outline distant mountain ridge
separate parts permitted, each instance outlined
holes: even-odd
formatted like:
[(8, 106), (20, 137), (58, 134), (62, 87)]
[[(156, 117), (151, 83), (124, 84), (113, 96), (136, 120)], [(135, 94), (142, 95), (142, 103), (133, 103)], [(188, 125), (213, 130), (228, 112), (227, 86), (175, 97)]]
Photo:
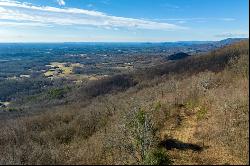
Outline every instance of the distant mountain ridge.
[[(163, 43), (167, 45), (167, 46), (178, 47), (183, 47), (183, 49), (184, 50), (184, 48), (191, 48), (197, 51), (200, 50), (200, 52), (204, 52), (209, 51), (213, 49), (219, 48), (236, 43), (242, 41), (246, 40), (248, 38), (229, 38), (219, 41), (186, 41), (170, 42)], [(191, 50), (189, 49), (186, 50), (188, 51), (179, 51), (179, 52), (172, 54), (167, 57), (167, 60), (177, 60), (187, 58), (185, 57), (191, 56), (190, 54), (194, 53), (189, 51)]]
[(218, 45), (227, 45), (235, 43), (241, 41), (248, 39), (249, 38), (228, 38), (217, 42), (214, 42)]
[(224, 39), (219, 41), (185, 41), (169, 42), (163, 42), (163, 44), (168, 45), (191, 45), (198, 44), (196, 45), (205, 44), (221, 45), (224, 44), (232, 44), (236, 42), (242, 41), (247, 39), (249, 38), (226, 38), (228, 39)]
[(29, 44), (35, 45), (39, 44), (40, 45), (57, 44), (59, 45), (70, 44), (68, 45), (77, 44), (97, 45), (102, 44), (100, 45), (107, 44), (148, 44), (146, 45), (155, 44), (173, 45), (183, 44), (184, 45), (202, 44), (207, 44), (222, 43), (229, 44), (240, 41), (248, 39), (249, 38), (228, 38), (218, 41), (185, 41), (167, 42), (26, 42), (12, 42), (0, 43), (0, 47), (2, 45), (31, 45)]
[[(28, 52), (32, 49), (40, 49), (40, 51), (56, 50), (60, 51), (65, 51), (69, 49), (75, 49), (83, 51), (90, 50), (94, 50), (99, 49), (103, 51), (112, 50), (112, 53), (117, 52), (115, 51), (121, 50), (124, 52), (128, 53), (137, 49), (140, 49), (141, 53), (145, 55), (155, 52), (157, 50), (160, 54), (171, 55), (180, 52), (184, 52), (191, 55), (199, 53), (203, 53), (208, 52), (215, 49), (241, 41), (249, 39), (247, 38), (230, 38), (219, 41), (188, 41), (166, 42), (72, 42), (50, 43), (0, 43), (0, 54), (12, 53), (19, 53)], [(123, 52), (120, 51), (119, 54)]]

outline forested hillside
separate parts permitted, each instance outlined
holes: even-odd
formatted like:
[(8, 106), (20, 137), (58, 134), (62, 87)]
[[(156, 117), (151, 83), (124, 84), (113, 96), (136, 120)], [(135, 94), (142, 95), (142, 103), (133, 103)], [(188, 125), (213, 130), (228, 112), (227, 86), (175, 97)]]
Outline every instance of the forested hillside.
[[(245, 40), (204, 54), (188, 56), (182, 60), (178, 58), (155, 66), (124, 73), (98, 80), (94, 80), (80, 86), (59, 86), (55, 88), (37, 91), (16, 99), (9, 111), (0, 121), (0, 164), (249, 164), (248, 156), (249, 152), (249, 103), (249, 41)], [(40, 89), (44, 86), (41, 81)]]

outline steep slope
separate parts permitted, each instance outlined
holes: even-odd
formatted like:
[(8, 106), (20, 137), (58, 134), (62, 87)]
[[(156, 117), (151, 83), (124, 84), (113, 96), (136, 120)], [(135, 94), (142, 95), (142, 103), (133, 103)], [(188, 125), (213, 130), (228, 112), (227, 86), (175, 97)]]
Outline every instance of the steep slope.
[[(67, 96), (78, 100), (61, 105), (40, 108), (34, 107), (30, 109), (43, 109), (44, 113), (33, 116), (0, 121), (0, 164), (7, 164), (172, 164), (248, 164), (248, 135), (249, 95), (248, 91), (249, 75), (249, 51), (248, 40), (220, 49), (204, 55), (191, 57), (133, 73), (119, 77), (111, 78), (102, 82), (94, 82), (87, 86), (75, 89), (70, 93), (78, 93)], [(127, 80), (124, 84), (118, 80)], [(91, 91), (87, 87), (93, 87)]]

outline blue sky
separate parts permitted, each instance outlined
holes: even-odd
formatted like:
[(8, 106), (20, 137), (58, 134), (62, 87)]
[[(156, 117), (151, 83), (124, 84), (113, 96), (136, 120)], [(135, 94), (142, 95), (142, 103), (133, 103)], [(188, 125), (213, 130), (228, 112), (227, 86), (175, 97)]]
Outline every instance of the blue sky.
[(0, 0), (0, 42), (153, 42), (176, 41), (199, 40), (219, 40), (231, 37), (249, 37), (249, 0)]

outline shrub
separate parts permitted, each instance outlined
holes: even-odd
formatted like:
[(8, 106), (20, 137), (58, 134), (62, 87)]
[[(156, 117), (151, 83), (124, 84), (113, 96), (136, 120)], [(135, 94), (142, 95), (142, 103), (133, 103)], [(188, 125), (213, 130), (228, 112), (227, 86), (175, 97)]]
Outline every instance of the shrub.
[(199, 106), (199, 109), (197, 113), (196, 113), (198, 121), (199, 120), (204, 119), (207, 113), (207, 108), (205, 106), (201, 106), (200, 108)]
[(64, 94), (64, 90), (62, 89), (53, 89), (48, 92), (50, 98), (55, 99), (57, 98), (58, 99), (62, 98)]
[(152, 151), (152, 152), (148, 154), (144, 162), (145, 165), (170, 165), (174, 162), (172, 162), (167, 154), (166, 150), (165, 150), (161, 148), (162, 149), (156, 149)]
[(161, 109), (162, 105), (160, 101), (156, 102), (154, 110), (157, 111), (159, 111)]
[(68, 87), (64, 87), (66, 88), (58, 88), (49, 90), (48, 94), (51, 99), (60, 99), (64, 97), (64, 95), (71, 89)]

